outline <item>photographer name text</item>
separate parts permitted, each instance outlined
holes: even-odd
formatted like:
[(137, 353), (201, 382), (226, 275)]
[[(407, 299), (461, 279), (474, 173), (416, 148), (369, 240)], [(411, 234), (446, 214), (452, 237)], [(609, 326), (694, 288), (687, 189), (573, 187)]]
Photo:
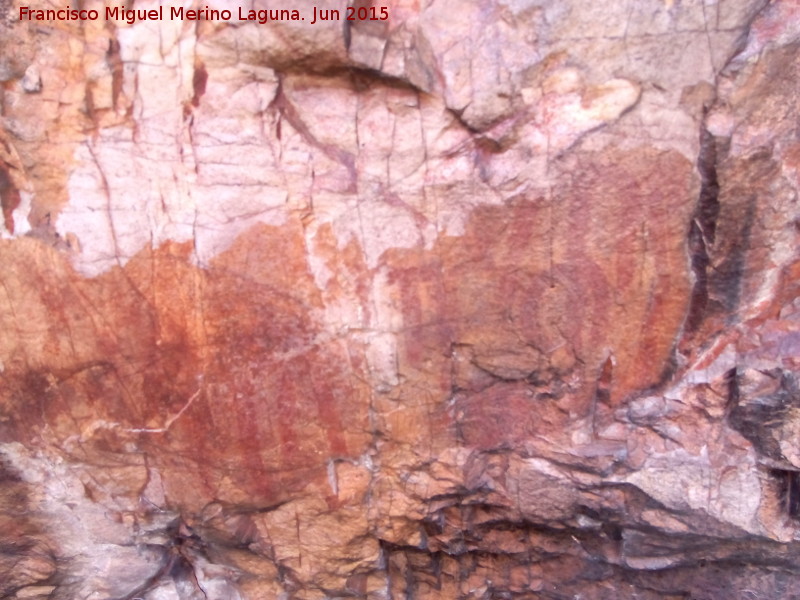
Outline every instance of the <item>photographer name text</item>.
[(26, 6), (19, 6), (19, 21), (53, 22), (58, 21), (95, 21), (103, 18), (107, 21), (123, 21), (131, 25), (144, 21), (184, 20), (189, 21), (229, 21), (234, 20), (256, 22), (260, 24), (285, 21), (306, 21), (312, 25), (322, 22), (335, 21), (385, 21), (389, 19), (389, 9), (385, 7), (348, 7), (344, 10), (334, 9), (321, 9), (313, 6), (309, 12), (296, 9), (266, 9), (258, 10), (239, 7), (233, 11), (225, 9), (221, 10), (208, 7), (190, 10), (183, 7), (169, 7), (161, 6), (150, 9), (128, 9), (124, 6), (118, 7), (106, 7), (102, 11), (70, 8), (56, 9), (36, 9)]

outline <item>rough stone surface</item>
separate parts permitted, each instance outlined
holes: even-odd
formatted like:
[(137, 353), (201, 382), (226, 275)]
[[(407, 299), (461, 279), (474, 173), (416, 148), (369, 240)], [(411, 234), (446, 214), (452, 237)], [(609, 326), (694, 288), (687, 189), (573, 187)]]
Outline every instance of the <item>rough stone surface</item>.
[[(0, 598), (207, 600), (767, 599), (800, 597), (800, 116), (800, 4), (795, 0), (642, 0), (598, 4), (574, 0), (391, 0), (353, 5), (389, 7), (385, 22), (105, 21), (46, 23), (19, 21), (19, 0), (0, 0)], [(317, 10), (345, 9), (343, 2), (318, 0)]]

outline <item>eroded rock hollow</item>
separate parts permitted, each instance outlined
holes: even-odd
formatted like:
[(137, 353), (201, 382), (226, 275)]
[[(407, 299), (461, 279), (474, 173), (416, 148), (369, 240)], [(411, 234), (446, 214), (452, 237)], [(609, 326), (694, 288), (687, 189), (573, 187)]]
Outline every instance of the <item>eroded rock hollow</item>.
[[(607, 3), (572, 0), (390, 0), (353, 3), (387, 19), (347, 21), (345, 2), (274, 6), (255, 0), (246, 10), (294, 9), (307, 19), (239, 20), (236, 5), (220, 0), (183, 8), (232, 9), (233, 19), (104, 19), (108, 3), (86, 0), (74, 8), (99, 11), (97, 20), (36, 20), (30, 11), (65, 7), (0, 1), (0, 597), (66, 600), (295, 600), (771, 599), (800, 597), (800, 204), (800, 4), (795, 0), (631, 0)], [(155, 9), (160, 4), (139, 0), (127, 9)]]

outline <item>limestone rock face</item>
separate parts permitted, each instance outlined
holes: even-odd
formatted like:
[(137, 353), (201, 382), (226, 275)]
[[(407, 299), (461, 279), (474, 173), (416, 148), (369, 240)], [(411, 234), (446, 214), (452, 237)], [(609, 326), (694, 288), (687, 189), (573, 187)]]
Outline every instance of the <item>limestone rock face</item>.
[[(330, 0), (294, 7), (306, 20), (240, 20), (239, 6), (217, 0), (190, 8), (232, 11), (232, 19), (171, 19), (167, 3), (163, 20), (106, 19), (107, 4), (86, 0), (79, 8), (99, 11), (98, 20), (35, 21), (21, 9), (64, 8), (0, 1), (0, 598), (189, 600), (458, 599), (673, 599), (788, 598), (800, 595), (800, 137), (800, 5), (794, 0), (641, 0), (600, 4), (573, 0), (390, 0), (352, 3), (353, 12), (387, 9), (387, 20), (346, 21), (348, 4)], [(243, 12), (277, 8), (255, 0)], [(156, 9), (159, 3), (138, 0), (134, 9)]]

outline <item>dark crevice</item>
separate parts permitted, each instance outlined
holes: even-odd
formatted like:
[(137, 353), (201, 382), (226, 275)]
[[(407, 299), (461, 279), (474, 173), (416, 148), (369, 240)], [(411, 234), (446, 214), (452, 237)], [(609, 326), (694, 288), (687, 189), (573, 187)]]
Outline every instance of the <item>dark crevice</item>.
[[(800, 404), (800, 388), (793, 374), (784, 370), (759, 371), (760, 381), (748, 384), (745, 373), (740, 373), (738, 369), (733, 369), (728, 373), (729, 383), (729, 394), (727, 410), (727, 418), (730, 425), (751, 443), (763, 464), (773, 466), (766, 470), (775, 485), (773, 489), (777, 496), (778, 504), (786, 515), (795, 520), (800, 520), (800, 470), (783, 456), (781, 441), (784, 435), (786, 421), (792, 419), (792, 414)], [(771, 383), (769, 393), (760, 395), (751, 393), (764, 385), (765, 380)]]
[(775, 469), (770, 469), (770, 474), (776, 481), (778, 485), (778, 492), (781, 506), (787, 515), (794, 519), (800, 519), (800, 473), (791, 470)]
[(207, 597), (196, 576), (195, 563), (197, 557), (206, 558), (206, 543), (197, 534), (183, 519), (179, 518), (168, 526), (165, 531), (169, 538), (169, 542), (163, 546), (155, 546), (162, 554), (160, 568), (142, 584), (119, 600), (135, 600), (155, 589), (168, 580), (172, 580), (179, 589), (190, 590), (191, 594), (199, 593), (203, 596)]
[(739, 374), (731, 378), (727, 416), (731, 427), (752, 443), (759, 455), (775, 461), (786, 462), (779, 441), (783, 435), (782, 430), (792, 418), (792, 414), (800, 407), (800, 387), (794, 375), (786, 370), (777, 369), (769, 371), (761, 371), (761, 376), (771, 389), (766, 393), (758, 393), (751, 384), (747, 390), (742, 390), (742, 380), (745, 375)]
[(380, 86), (392, 89), (412, 92), (421, 97), (437, 97), (445, 104), (444, 108), (451, 117), (475, 140), (477, 149), (486, 154), (496, 154), (502, 152), (505, 148), (501, 143), (482, 134), (486, 131), (508, 117), (502, 116), (483, 127), (478, 128), (468, 123), (463, 116), (465, 109), (456, 109), (446, 104), (443, 97), (437, 95), (434, 89), (426, 89), (406, 79), (388, 74), (377, 69), (353, 65), (311, 65), (303, 64), (270, 65), (280, 78), (293, 75), (305, 77), (314, 76), (330, 79), (341, 79), (350, 83), (356, 92), (363, 92), (371, 89), (375, 86)]
[(690, 305), (684, 328), (686, 334), (691, 334), (699, 328), (707, 312), (709, 297), (708, 269), (710, 262), (710, 250), (715, 240), (717, 220), (720, 211), (719, 194), (720, 189), (717, 171), (717, 143), (713, 135), (707, 131), (704, 124), (700, 134), (700, 150), (697, 162), (697, 169), (701, 179), (701, 187), (697, 205), (690, 227), (688, 242), (692, 269), (695, 281), (691, 296)]
[(317, 139), (297, 109), (287, 96), (284, 86), (284, 77), (280, 76), (275, 96), (270, 105), (272, 109), (276, 110), (279, 116), (278, 123), (285, 119), (310, 146), (318, 149), (330, 159), (341, 165), (348, 171), (350, 182), (349, 192), (353, 193), (357, 191), (357, 176), (355, 168), (355, 158), (351, 153), (344, 150), (331, 143), (327, 143)]
[(402, 78), (390, 75), (376, 69), (350, 65), (309, 65), (305, 63), (293, 63), (284, 65), (266, 65), (274, 69), (279, 76), (289, 76), (294, 75), (302, 77), (314, 76), (332, 79), (342, 79), (351, 81), (356, 91), (365, 91), (375, 84), (395, 89), (411, 91), (419, 94), (430, 95), (427, 91)]
[[(688, 232), (688, 248), (695, 281), (683, 330), (684, 341), (689, 341), (708, 315), (712, 299), (717, 296), (714, 291), (716, 281), (711, 281), (710, 271), (712, 250), (716, 240), (717, 224), (720, 212), (718, 167), (720, 158), (726, 154), (727, 139), (714, 137), (706, 126), (708, 116), (715, 104), (716, 98), (704, 106), (699, 138), (700, 145), (696, 167), (701, 180), (701, 186), (697, 204)], [(718, 73), (723, 73), (734, 63), (735, 59), (746, 46), (752, 24), (770, 3), (765, 0), (752, 12), (732, 53)], [(751, 205), (743, 228), (742, 237), (745, 243), (749, 238), (753, 208)], [(676, 362), (666, 375), (668, 380), (677, 368)], [(728, 298), (727, 304), (730, 309), (731, 300), (735, 303), (738, 299), (738, 292), (735, 299)], [(720, 279), (715, 274), (714, 279)]]

